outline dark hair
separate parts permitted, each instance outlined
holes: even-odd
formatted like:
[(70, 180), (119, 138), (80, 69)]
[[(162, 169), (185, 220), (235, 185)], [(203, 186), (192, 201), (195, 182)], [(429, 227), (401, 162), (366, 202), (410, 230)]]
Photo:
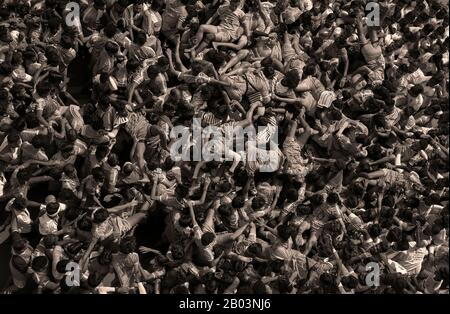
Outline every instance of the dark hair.
[(280, 276), (279, 278), (278, 276), (278, 289), (280, 293), (281, 294), (285, 294), (289, 293), (293, 290), (293, 286), (288, 277), (284, 276)]
[(98, 272), (90, 272), (88, 278), (87, 282), (89, 286), (89, 287), (94, 288), (98, 286), (101, 282), (103, 278), (102, 277)]
[(46, 97), (49, 93), (50, 91), (50, 87), (48, 83), (44, 81), (42, 81), (37, 84), (36, 89), (37, 94), (42, 97)]
[(98, 224), (103, 222), (109, 217), (109, 213), (105, 208), (101, 208), (97, 210), (96, 211), (93, 216), (93, 222)]
[(237, 208), (242, 208), (245, 204), (245, 197), (241, 195), (237, 195), (232, 201), (232, 204), (233, 208), (239, 209)]
[(27, 200), (23, 197), (21, 196), (17, 196), (19, 197), (15, 198), (12, 204), (13, 208), (14, 208), (18, 210), (22, 210), (26, 208), (27, 204)]
[(412, 197), (408, 197), (405, 199), (405, 203), (408, 207), (412, 208), (416, 208), (420, 205), (420, 201), (417, 197), (411, 196)]
[(115, 23), (109, 23), (104, 27), (103, 31), (106, 36), (106, 37), (111, 38), (117, 33), (117, 27), (113, 24)]
[(392, 227), (388, 232), (386, 236), (386, 239), (390, 242), (398, 242), (401, 240), (402, 234), (401, 229), (397, 227)]
[(136, 44), (140, 46), (144, 45), (147, 39), (147, 37), (145, 33), (143, 32), (138, 32), (135, 36), (134, 40)]
[(59, 209), (60, 205), (58, 202), (52, 202), (46, 205), (46, 213), (49, 215), (53, 215), (57, 213)]
[(77, 222), (77, 228), (78, 228), (83, 231), (91, 231), (92, 227), (92, 222), (90, 218), (86, 216), (84, 216), (79, 220)]
[(217, 210), (220, 215), (224, 217), (227, 217), (231, 215), (231, 205), (227, 203), (228, 204), (221, 204), (218, 208)]
[(109, 152), (109, 149), (107, 145), (100, 145), (98, 146), (97, 147), (95, 153), (97, 160), (101, 160), (107, 156)]
[(338, 194), (334, 192), (332, 192), (328, 194), (326, 201), (328, 204), (333, 205), (338, 204), (340, 200)]
[(385, 195), (382, 200), (382, 205), (384, 206), (391, 207), (391, 208), (395, 206), (396, 202), (395, 201), (395, 197), (392, 195)]
[(293, 229), (291, 226), (285, 225), (281, 225), (277, 227), (277, 231), (279, 238), (283, 241), (288, 241), (288, 240), (293, 234)]
[(202, 245), (206, 246), (213, 242), (215, 238), (215, 234), (211, 232), (205, 232), (201, 237), (201, 241)]
[(266, 285), (260, 280), (259, 280), (254, 283), (252, 289), (253, 287), (253, 293), (256, 294), (267, 294), (267, 292)]
[(184, 249), (182, 245), (178, 244), (174, 244), (173, 246), (172, 244), (172, 255), (175, 260), (180, 260), (184, 255)]
[(255, 243), (250, 244), (248, 248), (247, 247), (247, 252), (254, 256), (260, 256), (262, 253), (262, 245), (259, 243), (255, 242)]
[(189, 188), (186, 185), (182, 184), (178, 184), (175, 190), (176, 194), (178, 197), (183, 198), (187, 196), (189, 192)]
[(26, 240), (19, 237), (19, 238), (14, 240), (12, 244), (12, 248), (17, 252), (23, 251), (26, 247), (27, 246), (27, 242)]
[(105, 178), (105, 176), (102, 168), (100, 167), (96, 167), (92, 169), (92, 176), (94, 177), (95, 181), (100, 182), (104, 182)]
[(98, 263), (101, 265), (110, 265), (110, 264), (112, 260), (112, 252), (110, 250), (106, 250), (105, 248), (98, 258)]
[(289, 188), (286, 192), (285, 196), (288, 201), (296, 201), (298, 198), (298, 191), (294, 188)]
[(185, 286), (186, 285), (180, 284), (176, 286), (172, 289), (172, 293), (175, 294), (190, 294), (189, 289)]
[(294, 69), (295, 70), (291, 70), (285, 73), (285, 76), (282, 81), (283, 85), (287, 86), (289, 88), (293, 89), (297, 87), (300, 81), (300, 77), (298, 71)]
[(355, 195), (350, 195), (344, 202), (345, 206), (347, 206), (349, 208), (356, 208), (358, 205), (359, 204), (358, 199)]
[(266, 199), (262, 196), (257, 196), (252, 199), (252, 205), (251, 205), (253, 210), (258, 210), (262, 208), (266, 203)]
[(34, 258), (31, 264), (31, 266), (34, 271), (40, 272), (45, 270), (48, 265), (48, 258), (44, 255), (42, 256), (38, 256)]
[(430, 206), (434, 204), (439, 204), (441, 202), (441, 198), (439, 194), (435, 193), (432, 193), (428, 195), (424, 198), (425, 205)]
[(422, 85), (417, 85), (413, 86), (413, 87), (409, 89), (409, 93), (412, 97), (416, 97), (420, 95), (422, 92), (423, 94), (423, 89)]
[(320, 275), (320, 285), (326, 290), (331, 289), (336, 286), (336, 279), (332, 274), (328, 273), (324, 273)]
[(56, 265), (56, 269), (58, 273), (62, 274), (66, 273), (66, 267), (69, 262), (69, 260), (67, 259), (63, 259), (59, 261), (58, 262)]
[(137, 60), (133, 58), (127, 61), (126, 68), (128, 71), (132, 72), (139, 68), (140, 64), (141, 63)]
[(297, 207), (296, 211), (297, 215), (301, 216), (303, 215), (307, 215), (311, 214), (313, 210), (312, 210), (311, 206), (303, 204), (299, 204)]
[(127, 254), (134, 252), (136, 248), (136, 238), (133, 236), (126, 236), (120, 241), (119, 248), (120, 252)]
[(45, 235), (42, 240), (45, 248), (50, 248), (54, 246), (58, 241), (58, 236), (57, 236), (53, 234), (48, 234), (50, 235)]
[(341, 281), (342, 285), (347, 288), (351, 289), (355, 289), (358, 285), (359, 282), (357, 278), (353, 276), (346, 276), (341, 279)]
[(304, 69), (303, 74), (304, 77), (309, 76), (314, 74), (316, 70), (316, 65), (312, 63), (308, 64)]
[(317, 207), (323, 204), (324, 200), (322, 195), (318, 193), (313, 195), (312, 195), (309, 200), (313, 208)]
[(77, 255), (82, 249), (84, 245), (83, 242), (75, 242), (67, 245), (66, 250), (67, 253), (73, 256)]
[(379, 224), (373, 224), (369, 226), (368, 231), (369, 235), (373, 238), (374, 238), (378, 237), (381, 233), (382, 229)]
[[(78, 218), (81, 213), (81, 209), (79, 207), (71, 206), (64, 211), (64, 217), (69, 221), (73, 221)], [(71, 191), (70, 191), (70, 192), (74, 193)]]

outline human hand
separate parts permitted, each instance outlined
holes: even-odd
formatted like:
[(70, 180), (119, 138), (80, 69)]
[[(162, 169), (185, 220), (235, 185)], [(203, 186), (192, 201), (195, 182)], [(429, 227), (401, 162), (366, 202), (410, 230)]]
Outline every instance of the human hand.
[(131, 206), (135, 206), (139, 204), (140, 203), (136, 200), (134, 199), (128, 204)]
[(303, 118), (305, 117), (306, 110), (305, 107), (301, 107), (300, 111), (299, 116)]
[(285, 116), (287, 120), (292, 120), (293, 116), (294, 115), (290, 112), (286, 111)]

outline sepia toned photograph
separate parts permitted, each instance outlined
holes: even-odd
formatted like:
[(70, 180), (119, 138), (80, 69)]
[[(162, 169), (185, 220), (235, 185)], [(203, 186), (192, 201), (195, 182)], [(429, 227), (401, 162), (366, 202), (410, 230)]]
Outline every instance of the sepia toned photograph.
[(252, 309), (261, 312), (278, 307), (270, 295), (413, 294), (449, 294), (449, 0), (0, 0), (0, 294), (183, 295), (166, 304), (182, 310)]

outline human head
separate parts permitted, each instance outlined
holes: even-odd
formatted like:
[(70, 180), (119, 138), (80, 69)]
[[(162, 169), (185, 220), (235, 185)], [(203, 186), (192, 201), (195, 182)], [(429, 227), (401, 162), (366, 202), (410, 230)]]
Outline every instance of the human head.
[(34, 258), (31, 264), (31, 268), (35, 271), (37, 272), (41, 272), (45, 271), (48, 265), (48, 258), (45, 256), (38, 256)]
[(278, 235), (281, 240), (285, 242), (289, 240), (293, 233), (292, 227), (287, 225), (281, 225), (277, 227), (277, 229)]
[(260, 210), (266, 203), (266, 201), (264, 197), (258, 195), (252, 199), (252, 205), (251, 205), (253, 210)]
[(298, 71), (294, 69), (295, 70), (291, 70), (285, 73), (285, 77), (282, 79), (281, 83), (285, 86), (291, 89), (295, 89), (298, 85), (300, 81), (300, 77)]
[(109, 212), (106, 209), (102, 208), (98, 208), (93, 214), (93, 218), (92, 222), (96, 224), (100, 224), (104, 222), (109, 216)]
[(205, 232), (201, 237), (201, 242), (203, 246), (207, 246), (212, 243), (215, 239), (215, 234), (211, 232)]
[(16, 198), (15, 198), (12, 204), (12, 207), (16, 210), (21, 211), (25, 209), (26, 207), (27, 201), (24, 197), (20, 196)]
[(240, 7), (240, 0), (230, 0), (230, 4), (229, 4), (231, 11), (234, 11)]

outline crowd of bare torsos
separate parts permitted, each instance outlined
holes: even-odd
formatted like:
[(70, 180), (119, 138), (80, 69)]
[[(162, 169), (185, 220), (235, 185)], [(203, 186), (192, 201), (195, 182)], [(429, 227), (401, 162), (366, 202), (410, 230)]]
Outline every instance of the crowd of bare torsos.
[[(448, 0), (380, 1), (380, 26), (367, 26), (363, 1), (161, 0), (81, 0), (79, 23), (65, 5), (70, 1), (48, 0), (2, 0), (0, 10), (0, 242), (11, 251), (9, 263), (10, 280), (3, 293), (112, 293), (273, 294), (448, 293)], [(196, 161), (175, 160), (169, 150), (176, 140), (170, 131), (181, 125), (192, 130), (195, 117), (203, 127), (260, 127), (256, 142), (266, 144), (277, 131), (278, 143), (267, 155), (277, 161), (272, 172), (259, 171), (269, 161), (251, 157), (245, 149), (236, 151), (217, 140), (218, 147), (232, 160)], [(370, 271), (377, 271), (377, 285), (366, 280)], [(190, 154), (197, 142), (186, 142)]]

